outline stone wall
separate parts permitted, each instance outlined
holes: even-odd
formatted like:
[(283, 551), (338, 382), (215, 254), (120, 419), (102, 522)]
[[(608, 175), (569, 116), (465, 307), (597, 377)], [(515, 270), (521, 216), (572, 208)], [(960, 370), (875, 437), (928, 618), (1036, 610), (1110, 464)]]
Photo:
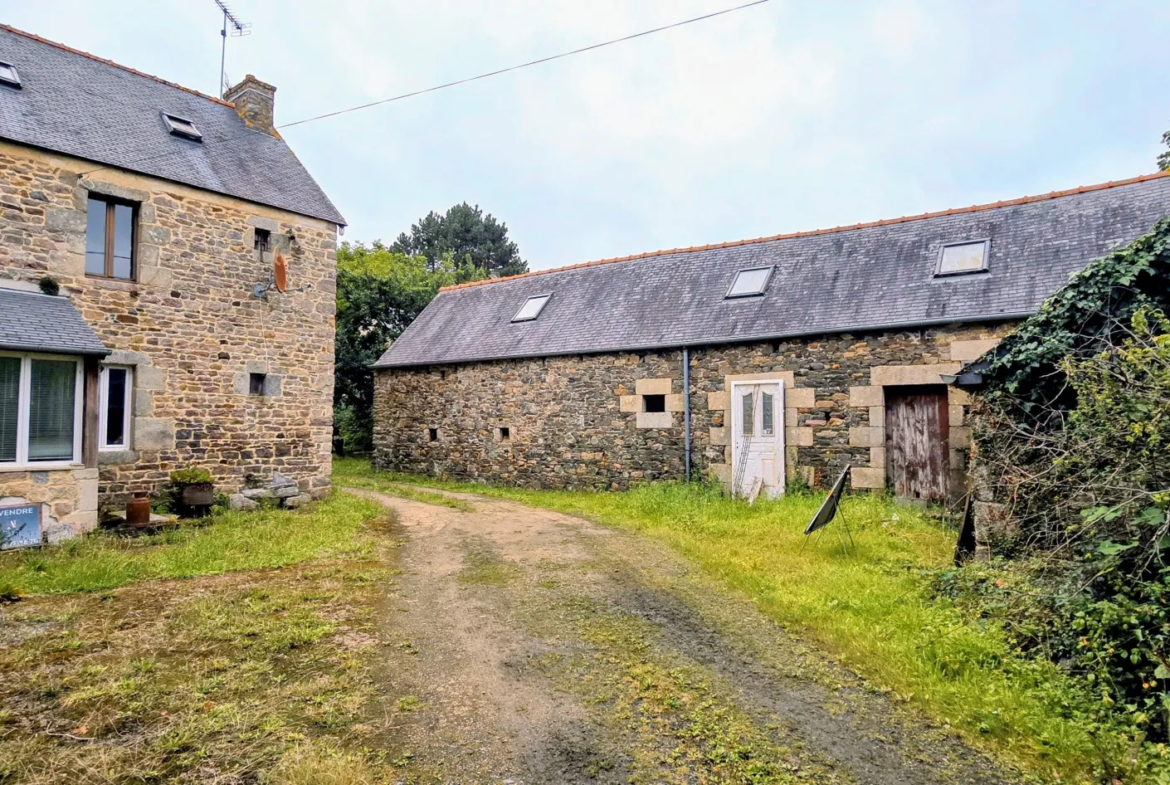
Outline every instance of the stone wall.
[[(534, 487), (624, 487), (639, 481), (682, 478), (684, 472), (681, 351), (513, 360), (377, 372), (375, 405), (375, 464), (380, 468)], [(941, 378), (993, 346), (1012, 326), (976, 325), (696, 348), (691, 351), (692, 459), (696, 476), (708, 474), (727, 484), (730, 480), (730, 448), (726, 426), (731, 382), (756, 378), (784, 379), (787, 473), (815, 487), (832, 481), (846, 465), (861, 467), (853, 475), (854, 487), (885, 488), (884, 387), (907, 384), (940, 384)], [(964, 473), (969, 432), (963, 422), (967, 395), (952, 387), (949, 437), (952, 469), (958, 479)], [(666, 394), (665, 413), (645, 413), (642, 398), (650, 394)]]
[(0, 506), (40, 504), (41, 508), (41, 526), (43, 538), (51, 544), (91, 530), (97, 525), (98, 505), (98, 470), (94, 468), (78, 468), (66, 470), (5, 472), (0, 475)]
[[(97, 167), (93, 164), (0, 142), (0, 286), (30, 287), (45, 274), (55, 278), (113, 354), (106, 362), (134, 366), (133, 426), (130, 450), (100, 453), (100, 484), (103, 501), (121, 501), (133, 490), (155, 490), (173, 469), (195, 465), (209, 469), (225, 491), (242, 487), (248, 474), (264, 480), (277, 472), (295, 478), (303, 490), (322, 494), (330, 483), (335, 295), (336, 227), (329, 223), (147, 177)], [(88, 278), (84, 272), (86, 214), (89, 192), (139, 202), (137, 237), (137, 281)], [(272, 276), (272, 254), (254, 250), (254, 232), (266, 229), (287, 258), (289, 291), (255, 299), (251, 289)], [(264, 396), (248, 395), (250, 372), (268, 373)], [(13, 481), (0, 473), (0, 488)]]

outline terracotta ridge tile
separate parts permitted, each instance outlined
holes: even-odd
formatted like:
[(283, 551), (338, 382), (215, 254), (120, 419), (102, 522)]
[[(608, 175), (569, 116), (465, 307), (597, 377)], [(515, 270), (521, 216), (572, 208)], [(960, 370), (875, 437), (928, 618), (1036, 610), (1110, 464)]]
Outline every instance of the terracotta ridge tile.
[(0, 23), (1, 29), (56, 48), (66, 52), (78, 55), (103, 64), (111, 66), (135, 75), (150, 79), (161, 84), (192, 94), (199, 97), (225, 106), (234, 107), (233, 103), (200, 92), (118, 63), (60, 43), (47, 39), (35, 34), (4, 24)]
[(443, 287), (439, 291), (450, 291), (599, 265), (609, 264), (697, 251), (743, 246), (781, 240), (824, 235), (910, 222), (927, 219), (982, 211), (1043, 201), (1139, 183), (1170, 176), (1169, 170), (1087, 186), (1083, 185), (1073, 188), (994, 202), (875, 221), (815, 230), (801, 231), (692, 247), (667, 249), (573, 264), (498, 278), (467, 282)]

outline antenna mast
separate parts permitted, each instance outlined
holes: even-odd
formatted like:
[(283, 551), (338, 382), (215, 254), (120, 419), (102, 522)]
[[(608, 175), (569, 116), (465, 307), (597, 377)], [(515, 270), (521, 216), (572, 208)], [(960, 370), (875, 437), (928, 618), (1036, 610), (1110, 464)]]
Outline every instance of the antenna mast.
[(225, 69), (226, 43), (230, 27), (232, 37), (243, 37), (251, 34), (251, 24), (240, 22), (223, 0), (215, 0), (216, 4), (223, 13), (223, 27), (221, 31), (222, 42), (221, 47), (221, 63), (219, 96), (223, 94), (228, 87)]

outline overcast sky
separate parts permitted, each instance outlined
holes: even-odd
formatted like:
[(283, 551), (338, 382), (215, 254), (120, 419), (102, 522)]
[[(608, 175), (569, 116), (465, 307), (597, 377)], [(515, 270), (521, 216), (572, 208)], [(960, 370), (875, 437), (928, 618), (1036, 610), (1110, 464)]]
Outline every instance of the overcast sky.
[[(466, 200), (503, 219), (533, 269), (646, 251), (832, 226), (984, 202), (1153, 172), (1161, 134), (1170, 124), (1170, 2), (1018, 2), (902, 0), (869, 3), (774, 0), (762, 6), (500, 77), (289, 129), (284, 136), (350, 222), (346, 240), (390, 240), (425, 213)], [(288, 122), (606, 40), (738, 4), (744, 0), (380, 0), (238, 0), (231, 5), (255, 32), (228, 42), (227, 72), (234, 81), (248, 72), (277, 86), (277, 121)], [(219, 14), (212, 0), (107, 0), (101, 3), (40, 0), (5, 4), (4, 22), (202, 91), (216, 92), (220, 55)]]

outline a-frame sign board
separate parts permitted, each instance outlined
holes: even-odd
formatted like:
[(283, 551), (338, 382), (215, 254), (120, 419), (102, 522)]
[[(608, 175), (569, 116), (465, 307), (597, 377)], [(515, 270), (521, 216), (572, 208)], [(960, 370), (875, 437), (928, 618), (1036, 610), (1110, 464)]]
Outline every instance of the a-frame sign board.
[[(808, 542), (808, 538), (813, 532), (822, 531), (838, 514), (840, 500), (843, 493), (846, 481), (849, 476), (851, 467), (846, 467), (833, 486), (825, 500), (805, 529), (804, 533), (806, 538), (800, 551), (803, 551)], [(841, 513), (841, 522), (848, 537), (848, 546), (845, 541), (838, 530), (838, 535), (847, 554), (849, 545), (853, 545), (853, 539), (843, 513)]]

